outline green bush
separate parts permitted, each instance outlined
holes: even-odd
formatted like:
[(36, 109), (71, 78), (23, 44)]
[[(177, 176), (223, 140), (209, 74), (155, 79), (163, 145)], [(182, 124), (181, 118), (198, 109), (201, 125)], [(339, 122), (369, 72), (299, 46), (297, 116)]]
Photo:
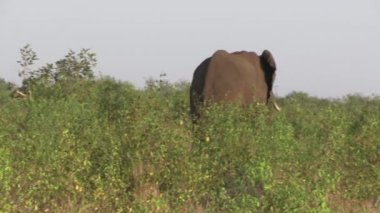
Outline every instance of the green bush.
[(375, 97), (371, 98), (351, 96), (338, 100), (321, 100), (302, 94), (293, 94), (281, 100), (283, 111), (276, 114), (260, 104), (244, 108), (232, 105), (224, 106), (215, 105), (206, 109), (201, 121), (193, 126), (188, 114), (188, 83), (172, 84), (165, 81), (150, 81), (145, 89), (136, 89), (131, 84), (104, 78), (97, 80), (85, 80), (73, 82), (70, 91), (62, 89), (61, 85), (40, 88), (34, 99), (10, 99), (0, 107), (0, 164), (1, 193), (0, 206), (2, 211), (140, 211), (144, 212), (159, 211), (204, 211), (303, 212), (328, 212), (336, 207), (330, 197), (337, 196), (343, 199), (367, 200), (380, 195), (380, 144), (378, 139), (380, 130), (380, 99)]
[(148, 81), (144, 89), (137, 89), (131, 83), (117, 81), (111, 78), (94, 78), (90, 77), (57, 82), (51, 85), (33, 84), (33, 98), (21, 99), (10, 99), (6, 83), (1, 83), (0, 110), (0, 212), (213, 212), (322, 212), (371, 210), (366, 203), (376, 200), (380, 193), (380, 98), (353, 95), (333, 100), (311, 97), (304, 93), (293, 93), (279, 100), (283, 108), (282, 112), (275, 112), (262, 105), (254, 105), (244, 108), (233, 105), (214, 105), (204, 109), (201, 120), (194, 125), (189, 117), (188, 83), (182, 82), (173, 84), (163, 79)]

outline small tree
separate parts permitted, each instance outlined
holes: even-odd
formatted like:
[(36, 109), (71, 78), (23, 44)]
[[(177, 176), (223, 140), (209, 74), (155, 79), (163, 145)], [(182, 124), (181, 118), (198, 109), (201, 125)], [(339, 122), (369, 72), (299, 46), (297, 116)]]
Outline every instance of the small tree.
[(95, 53), (91, 53), (88, 49), (82, 49), (79, 54), (77, 54), (71, 50), (69, 52), (65, 57), (65, 58), (55, 62), (55, 66), (52, 67), (56, 70), (53, 74), (55, 83), (64, 80), (76, 80), (80, 79), (89, 80), (94, 78), (93, 69), (96, 65), (96, 61), (97, 62)]
[(89, 80), (94, 78), (93, 68), (95, 67), (97, 62), (95, 53), (91, 53), (89, 49), (83, 49), (77, 54), (73, 51), (71, 49), (64, 59), (59, 60), (53, 63), (49, 63), (43, 66), (38, 69), (32, 69), (31, 66), (38, 60), (36, 52), (32, 50), (29, 44), (20, 49), (21, 56), (21, 60), (16, 62), (21, 66), (21, 68), (18, 74), (22, 79), (22, 85), (21, 90), (30, 93), (34, 86), (50, 87), (59, 83), (71, 84), (75, 81), (80, 80)]
[(22, 79), (22, 87), (27, 89), (30, 85), (33, 79), (36, 77), (37, 73), (31, 69), (31, 67), (34, 63), (38, 59), (35, 51), (33, 51), (29, 44), (20, 49), (21, 59), (21, 60), (16, 62), (21, 66), (21, 68), (18, 74)]

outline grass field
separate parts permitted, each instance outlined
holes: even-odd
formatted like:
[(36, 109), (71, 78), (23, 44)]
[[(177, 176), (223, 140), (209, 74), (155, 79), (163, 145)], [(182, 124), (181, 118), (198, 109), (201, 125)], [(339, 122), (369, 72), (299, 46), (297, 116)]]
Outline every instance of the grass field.
[(214, 106), (206, 110), (200, 123), (194, 126), (189, 119), (188, 83), (171, 84), (164, 81), (149, 81), (144, 89), (136, 89), (133, 85), (109, 79), (75, 81), (69, 84), (59, 84), (49, 87), (35, 87), (32, 99), (11, 99), (5, 86), (0, 89), (0, 212), (207, 212), (375, 212), (380, 211), (378, 199), (380, 192), (380, 97), (347, 96), (336, 100), (319, 99), (303, 93), (293, 93), (278, 100), (283, 109), (280, 113), (261, 105), (244, 109), (234, 106)]

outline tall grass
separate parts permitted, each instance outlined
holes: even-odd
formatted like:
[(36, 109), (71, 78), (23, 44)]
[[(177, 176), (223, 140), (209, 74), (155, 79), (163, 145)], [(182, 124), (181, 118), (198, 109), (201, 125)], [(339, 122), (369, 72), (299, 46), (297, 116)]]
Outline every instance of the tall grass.
[(52, 87), (35, 88), (33, 99), (20, 100), (1, 95), (0, 104), (0, 211), (11, 212), (95, 212), (323, 212), (346, 210), (370, 210), (380, 194), (380, 99), (376, 97), (349, 96), (336, 100), (323, 100), (300, 93), (294, 93), (279, 100), (284, 111), (274, 112), (264, 106), (258, 105), (242, 108), (233, 105), (225, 106), (212, 106), (205, 111), (201, 121), (193, 126), (188, 111), (188, 83), (171, 84), (164, 81), (149, 81), (144, 89), (136, 89), (133, 85), (109, 79), (76, 81), (69, 85), (57, 84)]

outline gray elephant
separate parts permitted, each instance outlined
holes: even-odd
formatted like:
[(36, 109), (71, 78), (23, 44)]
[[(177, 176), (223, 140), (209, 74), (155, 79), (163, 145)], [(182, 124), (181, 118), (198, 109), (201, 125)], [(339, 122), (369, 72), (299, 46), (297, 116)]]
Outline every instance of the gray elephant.
[(218, 50), (210, 57), (204, 60), (195, 70), (190, 88), (190, 112), (193, 120), (197, 120), (200, 115), (200, 107), (206, 102), (214, 102), (219, 103), (228, 102), (237, 103), (243, 106), (247, 106), (253, 102), (257, 102), (267, 104), (271, 102), (277, 110), (281, 110), (276, 103), (272, 92), (276, 69), (276, 63), (270, 51), (264, 50), (262, 54), (258, 55), (254, 52), (249, 52), (245, 51), (229, 53), (223, 50)]

